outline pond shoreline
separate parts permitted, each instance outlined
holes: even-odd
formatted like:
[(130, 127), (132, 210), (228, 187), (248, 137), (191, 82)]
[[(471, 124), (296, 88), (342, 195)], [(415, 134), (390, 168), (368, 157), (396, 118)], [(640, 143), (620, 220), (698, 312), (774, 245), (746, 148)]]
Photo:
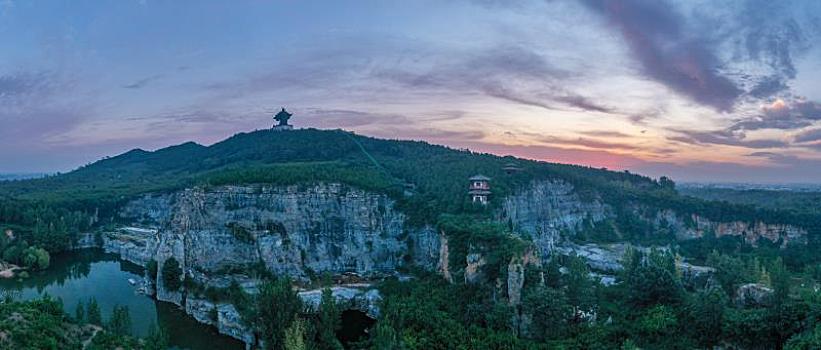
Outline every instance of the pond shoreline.
[(146, 336), (151, 325), (157, 325), (169, 331), (171, 349), (182, 349), (201, 350), (218, 348), (223, 349), (242, 349), (246, 347), (242, 342), (219, 333), (216, 328), (198, 321), (179, 306), (172, 303), (163, 302), (138, 291), (140, 282), (135, 286), (130, 283), (129, 278), (141, 282), (144, 275), (144, 269), (140, 266), (119, 258), (118, 254), (106, 253), (103, 249), (93, 248), (83, 248), (54, 255), (54, 263), (48, 270), (33, 272), (28, 279), (0, 279), (0, 289), (6, 290), (18, 299), (30, 300), (39, 298), (46, 294), (63, 300), (65, 312), (72, 315), (78, 303), (86, 303), (92, 298), (98, 300), (105, 318), (109, 317), (113, 307), (119, 305), (128, 307), (133, 321), (132, 333), (137, 336)]
[[(141, 293), (157, 301), (171, 304), (197, 322), (213, 329), (220, 334), (244, 342), (247, 350), (258, 344), (257, 337), (253, 329), (245, 325), (240, 314), (233, 304), (224, 302), (214, 302), (204, 297), (193, 294), (184, 288), (178, 291), (170, 291), (163, 288), (161, 279), (151, 280), (143, 270), (135, 288)], [(107, 253), (117, 256), (122, 260), (144, 268), (151, 260), (156, 259), (162, 264), (162, 255), (157, 249), (158, 234), (157, 230), (128, 227), (123, 234), (83, 234), (75, 245), (76, 249), (100, 248)], [(380, 292), (369, 283), (356, 283), (360, 281), (351, 281), (333, 286), (331, 290), (334, 297), (345, 310), (360, 311), (367, 317), (374, 320), (379, 316), (378, 302), (381, 298)], [(305, 304), (316, 308), (319, 304), (322, 289), (300, 290), (298, 294)], [(225, 285), (225, 276), (210, 276), (194, 271), (186, 271), (206, 284), (212, 282), (212, 278)], [(260, 281), (246, 279), (242, 288), (250, 289), (252, 293)]]
[(18, 266), (13, 264), (0, 261), (0, 279), (11, 279), (18, 275), (17, 274), (16, 271), (22, 270), (24, 271), (26, 270)]
[[(250, 349), (256, 342), (256, 338), (252, 331), (243, 325), (239, 313), (233, 305), (228, 303), (214, 304), (207, 300), (192, 297), (183, 292), (169, 293), (178, 296), (174, 298), (164, 298), (160, 296), (169, 292), (158, 293), (156, 282), (150, 280), (143, 271), (138, 280), (135, 288), (136, 292), (145, 296), (154, 301), (172, 305), (192, 320), (212, 329), (221, 335), (232, 338), (245, 344), (245, 349)], [(72, 244), (72, 251), (80, 251), (88, 249), (99, 249), (108, 254), (116, 255), (121, 260), (139, 266), (144, 270), (150, 259), (143, 253), (137, 253), (142, 249), (134, 241), (111, 238), (104, 234), (86, 233), (80, 235), (78, 240)], [(150, 234), (154, 230), (144, 229), (139, 229), (141, 234)], [(213, 310), (216, 310), (217, 320), (212, 320)]]

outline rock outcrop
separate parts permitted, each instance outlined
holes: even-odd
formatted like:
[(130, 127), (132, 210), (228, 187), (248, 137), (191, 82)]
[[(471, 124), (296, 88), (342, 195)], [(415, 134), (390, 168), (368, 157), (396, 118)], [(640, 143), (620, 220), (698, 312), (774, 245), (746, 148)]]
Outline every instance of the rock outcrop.
[(563, 241), (562, 232), (572, 233), (581, 229), (582, 223), (588, 220), (595, 222), (602, 221), (608, 217), (608, 207), (597, 199), (583, 200), (575, 191), (572, 185), (563, 180), (533, 182), (530, 186), (505, 199), (499, 215), (501, 222), (509, 222), (515, 232), (529, 235), (539, 249), (542, 258), (548, 258), (557, 245)]
[[(575, 190), (574, 186), (561, 180), (535, 181), (504, 200), (497, 216), (500, 222), (509, 223), (515, 232), (533, 240), (543, 259), (550, 259), (554, 252), (562, 253), (572, 246), (569, 238), (586, 229), (585, 225), (596, 225), (607, 220), (616, 219), (615, 209), (594, 195), (580, 196)], [(633, 208), (629, 211), (640, 220), (645, 221), (649, 226), (662, 231), (668, 230), (680, 240), (699, 238), (710, 232), (717, 237), (726, 236), (739, 236), (747, 243), (755, 245), (762, 239), (785, 246), (791, 243), (806, 243), (806, 230), (792, 225), (770, 224), (761, 221), (745, 222), (741, 221), (715, 222), (698, 215), (683, 215), (671, 210), (652, 210), (635, 203), (619, 203)], [(606, 265), (608, 259), (591, 262), (593, 266), (606, 270), (614, 268)], [(602, 255), (598, 252), (590, 252), (590, 258), (596, 258)]]
[[(344, 309), (361, 311), (373, 319), (379, 318), (379, 309), (378, 302), (382, 299), (378, 290), (374, 289), (369, 289), (355, 288), (343, 286), (339, 286), (330, 288), (333, 296), (337, 303)], [(314, 290), (304, 291), (297, 293), (306, 305), (314, 309), (318, 309), (320, 305), (323, 289), (318, 289)]]
[(252, 330), (247, 327), (243, 322), (239, 313), (233, 305), (229, 304), (221, 304), (217, 306), (217, 327), (220, 334), (226, 335), (242, 341), (247, 344), (246, 348), (251, 347), (247, 345), (256, 344), (256, 338)]
[[(393, 201), (384, 195), (369, 193), (336, 184), (303, 187), (227, 186), (207, 190), (199, 188), (166, 195), (150, 196), (129, 203), (123, 211), (124, 217), (159, 229), (155, 242), (121, 242), (116, 243), (128, 260), (140, 260), (153, 255), (159, 262), (173, 255), (188, 269), (214, 274), (238, 268), (261, 265), (269, 271), (306, 279), (310, 273), (329, 272), (335, 273), (355, 272), (365, 276), (392, 274), (401, 266), (410, 261), (422, 266), (437, 266), (440, 237), (431, 228), (406, 228), (404, 216), (393, 208)], [(119, 240), (134, 238), (120, 235)], [(147, 214), (139, 215), (143, 207)], [(141, 236), (144, 241), (151, 237)]]
[[(336, 184), (323, 184), (312, 186), (268, 187), (264, 186), (226, 186), (207, 189), (197, 188), (169, 194), (148, 195), (128, 203), (121, 211), (122, 218), (134, 223), (134, 227), (125, 227), (104, 235), (100, 243), (107, 252), (118, 254), (123, 259), (144, 266), (151, 260), (158, 261), (158, 279), (146, 283), (158, 300), (174, 303), (181, 306), (198, 321), (215, 326), (222, 333), (252, 344), (255, 340), (253, 334), (243, 323), (235, 308), (229, 304), (216, 304), (186, 294), (185, 290), (171, 291), (163, 285), (162, 266), (171, 257), (177, 260), (188, 278), (205, 287), (225, 288), (235, 282), (250, 293), (256, 292), (258, 280), (252, 276), (261, 269), (276, 274), (282, 274), (305, 280), (310, 276), (325, 272), (336, 273), (354, 272), (367, 278), (396, 274), (399, 268), (408, 264), (434, 270), (440, 262), (441, 236), (431, 227), (406, 227), (404, 215), (394, 209), (394, 203), (387, 196), (363, 191)], [(360, 310), (375, 318), (378, 314), (379, 291), (338, 287), (333, 289), (334, 296), (350, 308)], [(320, 291), (308, 291), (300, 294), (309, 305), (318, 299)]]
[[(395, 208), (394, 201), (386, 195), (368, 192), (339, 184), (318, 184), (279, 187), (264, 185), (228, 186), (189, 189), (177, 192), (147, 195), (126, 204), (120, 212), (121, 219), (133, 225), (101, 236), (85, 235), (76, 243), (77, 248), (101, 244), (106, 251), (118, 254), (124, 259), (144, 266), (155, 259), (160, 267), (157, 280), (150, 283), (157, 299), (180, 305), (201, 322), (215, 325), (221, 333), (252, 343), (254, 334), (243, 326), (237, 310), (229, 304), (217, 305), (186, 295), (185, 290), (169, 291), (162, 283), (162, 266), (171, 256), (177, 260), (188, 278), (202, 286), (222, 288), (238, 282), (245, 291), (255, 292), (260, 272), (288, 275), (304, 281), (323, 272), (337, 274), (352, 272), (369, 279), (398, 274), (398, 269), (413, 266), (439, 272), (452, 282), (451, 270), (464, 271), (464, 281), (470, 284), (482, 280), (483, 256), (469, 253), (463, 266), (449, 266), (448, 237), (431, 227), (414, 227), (407, 224), (405, 216)], [(504, 200), (495, 217), (511, 226), (514, 232), (534, 244), (531, 252), (508, 263), (506, 280), (496, 281), (512, 306), (519, 305), (527, 266), (549, 260), (556, 254), (575, 254), (585, 257), (592, 268), (605, 274), (618, 270), (625, 245), (574, 245), (569, 237), (595, 225), (615, 218), (614, 209), (595, 195), (579, 195), (572, 184), (559, 180), (535, 181)], [(801, 241), (806, 235), (805, 231), (794, 226), (738, 222), (718, 223), (696, 216), (684, 217), (671, 210), (651, 211), (636, 208), (636, 214), (651, 225), (668, 229), (680, 239), (698, 238), (707, 233), (740, 236), (752, 244), (762, 238), (784, 244)], [(371, 315), (379, 313), (374, 307), (378, 293), (334, 288), (335, 297), (347, 300), (355, 307)], [(699, 267), (688, 266), (686, 273), (702, 276), (711, 272)]]
[(478, 282), (482, 281), (483, 276), (482, 269), (486, 264), (486, 260), (481, 254), (477, 253), (471, 253), (466, 255), (466, 265), (464, 271), (464, 282), (468, 284), (478, 283)]
[(771, 305), (774, 292), (772, 289), (762, 284), (756, 283), (751, 283), (739, 286), (733, 299), (736, 305), (743, 307), (754, 307), (767, 306)]

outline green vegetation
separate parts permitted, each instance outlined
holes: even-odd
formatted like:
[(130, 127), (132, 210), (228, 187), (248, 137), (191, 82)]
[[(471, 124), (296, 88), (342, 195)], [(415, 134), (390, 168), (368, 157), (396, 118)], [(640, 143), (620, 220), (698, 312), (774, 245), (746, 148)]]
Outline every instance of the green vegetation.
[(146, 265), (146, 270), (148, 274), (148, 275), (152, 281), (156, 281), (156, 280), (158, 276), (158, 264), (156, 260), (152, 259), (151, 258)]
[(385, 296), (380, 309), (381, 317), (371, 332), (372, 336), (368, 343), (372, 349), (547, 349), (546, 345), (540, 345), (536, 342), (520, 339), (513, 334), (506, 322), (498, 322), (498, 320), (510, 320), (511, 313), (502, 300), (495, 302), (486, 284), (471, 286), (456, 285), (445, 282), (438, 276), (425, 276), (416, 281), (403, 283), (393, 280), (384, 283), (379, 287)]
[[(818, 346), (821, 302), (813, 288), (821, 275), (821, 213), (813, 197), (779, 195), (774, 206), (763, 204), (764, 194), (755, 199), (714, 202), (678, 194), (673, 181), (585, 167), (538, 162), (451, 149), (422, 142), (382, 140), (339, 131), (299, 130), (290, 132), (259, 131), (240, 134), (208, 147), (189, 143), (152, 152), (136, 150), (91, 164), (66, 174), (38, 179), (0, 183), (0, 230), (13, 234), (0, 236), (2, 259), (36, 269), (49, 267), (49, 254), (66, 250), (79, 233), (100, 232), (129, 219), (117, 214), (123, 204), (141, 194), (170, 192), (194, 186), (253, 185), (261, 192), (265, 186), (306, 186), (331, 182), (388, 195), (413, 226), (432, 225), (447, 236), (454, 281), (462, 281), (464, 262), (473, 254), (483, 259), (480, 284), (447, 283), (438, 277), (419, 272), (413, 282), (386, 281), (380, 287), (384, 296), (379, 319), (360, 348), (385, 349), (687, 349), (729, 345), (747, 348), (808, 349)], [(544, 267), (527, 266), (521, 305), (510, 305), (506, 281), (509, 262), (523, 255), (532, 242), (511, 224), (494, 221), (504, 198), (539, 180), (568, 182), (582, 199), (602, 201), (614, 215), (603, 221), (586, 220), (576, 240), (587, 242), (624, 242), (667, 246), (670, 250), (628, 251), (616, 284), (607, 287), (591, 279), (587, 265), (578, 257), (556, 257)], [(171, 257), (160, 265), (156, 261), (148, 262), (148, 276), (161, 276), (166, 289), (180, 290), (235, 304), (246, 322), (269, 349), (339, 349), (340, 311), (328, 289), (324, 291), (318, 313), (308, 312), (287, 278), (271, 276), (263, 266), (234, 267), (267, 279), (258, 294), (248, 295), (237, 284), (225, 289), (205, 288), (185, 278), (179, 261)], [(4, 303), (0, 308), (0, 331), (6, 332), (19, 348), (72, 348), (76, 343), (63, 326), (71, 321), (50, 300), (28, 303)], [(781, 242), (759, 241), (756, 249), (736, 237), (719, 237), (707, 231), (702, 239), (676, 242), (673, 225), (655, 215), (661, 210), (671, 210), (686, 218), (689, 228), (697, 225), (690, 214), (718, 222), (738, 221), (796, 225), (808, 230), (808, 244), (781, 246)], [(73, 321), (107, 327), (91, 340), (90, 349), (161, 347), (167, 337), (161, 330), (145, 341), (128, 337), (128, 310), (120, 307), (105, 325), (94, 299), (76, 309)], [(695, 286), (684, 283), (674, 261), (680, 256), (715, 268), (714, 285)], [(493, 191), (489, 207), (473, 204), (466, 194), (467, 178), (477, 173), (492, 177)], [(731, 300), (739, 286), (758, 282), (774, 290), (771, 299), (761, 305), (739, 305)], [(290, 240), (283, 224), (269, 221), (251, 229), (234, 222), (226, 227), (240, 241), (252, 243), (256, 229)], [(32, 318), (29, 328), (11, 325), (7, 319), (15, 311)], [(521, 171), (506, 175), (503, 166), (514, 161)], [(29, 340), (24, 335), (46, 333), (44, 337)]]
[(175, 291), (179, 290), (182, 285), (182, 276), (183, 272), (181, 267), (178, 261), (174, 257), (170, 257), (163, 263), (162, 270), (162, 278), (164, 287), (171, 291)]
[[(535, 180), (562, 180), (573, 185), (583, 199), (597, 198), (613, 206), (619, 214), (612, 226), (617, 231), (599, 232), (607, 236), (615, 232), (627, 240), (640, 240), (658, 236), (633, 209), (638, 203), (648, 210), (663, 208), (672, 209), (682, 214), (694, 213), (718, 221), (741, 220), (761, 220), (777, 223), (792, 223), (804, 226), (815, 235), (821, 231), (821, 221), (813, 215), (710, 202), (677, 195), (673, 182), (666, 178), (655, 180), (625, 172), (616, 172), (579, 166), (547, 163), (462, 151), (420, 142), (375, 139), (337, 130), (327, 131), (309, 129), (283, 133), (264, 130), (238, 134), (222, 142), (206, 147), (190, 143), (150, 152), (136, 150), (91, 164), (69, 173), (38, 179), (0, 183), (0, 228), (12, 228), (25, 240), (50, 252), (63, 250), (77, 233), (91, 231), (122, 219), (115, 214), (121, 204), (140, 194), (172, 191), (187, 187), (260, 183), (275, 185), (305, 185), (323, 182), (336, 182), (371, 191), (386, 193), (398, 201), (397, 205), (413, 224), (437, 224), (440, 214), (473, 214), (488, 217), (491, 211), (474, 205), (465, 194), (466, 178), (479, 173), (492, 177), (493, 187), (490, 209), (498, 207), (503, 198)], [(521, 172), (506, 174), (502, 168), (511, 161), (521, 168)], [(402, 196), (407, 184), (412, 185), (411, 196)]]
[(51, 258), (49, 253), (45, 249), (34, 246), (29, 246), (27, 241), (8, 236), (0, 231), (0, 263), (5, 262), (18, 265), (33, 270), (43, 270), (49, 267)]
[(441, 215), (438, 228), (447, 235), (449, 244), (449, 265), (457, 268), (463, 265), (468, 254), (479, 254), (485, 258), (485, 271), (491, 280), (503, 273), (508, 263), (515, 256), (521, 256), (527, 246), (526, 242), (514, 235), (503, 225), (484, 220), (480, 217), (468, 215)]
[(306, 323), (303, 319), (297, 318), (292, 323), (285, 331), (285, 336), (283, 348), (286, 350), (307, 350), (308, 348), (305, 334), (307, 331), (306, 327)]
[(78, 348), (79, 340), (75, 333), (80, 333), (79, 329), (67, 329), (63, 327), (66, 317), (63, 311), (61, 301), (48, 298), (30, 302), (15, 302), (7, 300), (0, 304), (0, 333), (5, 334), (0, 341), (0, 348), (9, 349), (41, 349)]
[(336, 305), (336, 301), (329, 287), (325, 287), (322, 292), (321, 302), (318, 310), (319, 314), (317, 320), (317, 326), (318, 340), (316, 346), (317, 350), (342, 350), (343, 346), (337, 338), (336, 333), (341, 327), (341, 312)]
[(131, 322), (130, 314), (127, 306), (116, 306), (113, 310), (111, 318), (106, 326), (107, 329), (112, 333), (116, 335), (123, 336), (131, 334), (132, 329)]
[(686, 187), (679, 190), (681, 194), (713, 201), (722, 201), (730, 203), (748, 205), (776, 210), (807, 214), (821, 214), (821, 206), (817, 205), (821, 202), (821, 192), (792, 191), (788, 190), (770, 190), (752, 189), (746, 190), (722, 188), (715, 188), (703, 187), (699, 188), (691, 187)]
[(101, 313), (98, 303), (96, 298), (91, 298), (88, 303), (85, 320), (87, 323), (95, 325), (103, 325)]
[[(521, 307), (512, 310), (499, 294), (505, 292), (490, 283), (467, 285), (445, 283), (440, 276), (430, 275), (411, 282), (387, 281), (380, 286), (384, 296), (381, 306), (382, 316), (371, 330), (367, 348), (374, 349), (683, 349), (711, 348), (718, 345), (751, 349), (815, 349), (818, 345), (818, 326), (821, 321), (821, 298), (811, 289), (801, 292), (796, 284), (783, 282), (807, 275), (790, 273), (778, 259), (760, 262), (758, 276), (762, 277), (761, 266), (769, 277), (769, 286), (776, 290), (772, 304), (751, 306), (736, 305), (722, 287), (709, 285), (693, 289), (685, 288), (675, 264), (675, 254), (656, 249), (646, 254), (632, 250), (627, 253), (617, 284), (605, 286), (591, 280), (580, 258), (568, 257), (563, 258), (565, 271), (555, 282), (541, 284), (538, 278), (526, 278)], [(520, 313), (530, 319), (527, 328), (511, 328), (517, 323), (497, 322), (499, 318), (508, 321)], [(531, 270), (530, 277), (554, 268), (548, 265), (543, 269)], [(727, 281), (725, 274), (735, 272), (719, 270), (716, 277)], [(819, 281), (805, 280), (805, 284), (816, 285)]]
[(282, 349), (285, 341), (286, 329), (292, 326), (297, 319), (299, 313), (303, 312), (304, 308), (300, 299), (292, 288), (291, 280), (286, 277), (264, 283), (260, 288), (259, 294), (245, 297), (250, 299), (240, 305), (245, 321), (254, 326), (257, 336), (264, 341), (267, 349)]
[[(0, 302), (0, 349), (38, 350), (45, 349), (83, 349), (104, 350), (117, 349), (144, 350), (167, 350), (167, 335), (155, 330), (147, 339), (139, 339), (130, 336), (127, 331), (130, 326), (127, 308), (123, 307), (116, 308), (108, 330), (87, 324), (81, 319), (86, 317), (79, 306), (74, 320), (64, 313), (62, 302), (46, 296), (42, 299), (22, 302), (7, 299)], [(97, 305), (93, 300), (88, 305)]]

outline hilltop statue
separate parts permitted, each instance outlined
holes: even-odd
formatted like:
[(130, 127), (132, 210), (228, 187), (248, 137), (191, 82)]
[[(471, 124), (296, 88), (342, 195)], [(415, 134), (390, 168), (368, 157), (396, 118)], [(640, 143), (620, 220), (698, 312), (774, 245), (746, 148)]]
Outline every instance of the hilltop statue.
[(288, 124), (288, 120), (292, 117), (292, 114), (286, 111), (285, 108), (282, 108), (281, 111), (276, 114), (273, 119), (279, 123), (272, 128), (275, 130), (290, 130), (294, 127), (292, 125)]

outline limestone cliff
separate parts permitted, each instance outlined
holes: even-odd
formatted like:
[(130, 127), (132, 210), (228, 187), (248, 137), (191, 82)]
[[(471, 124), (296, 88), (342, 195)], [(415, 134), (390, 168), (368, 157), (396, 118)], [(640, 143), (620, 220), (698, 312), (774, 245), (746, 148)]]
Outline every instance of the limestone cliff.
[[(78, 246), (88, 246), (94, 242), (130, 261), (143, 265), (153, 258), (161, 266), (171, 256), (180, 262), (187, 278), (201, 285), (224, 288), (237, 281), (247, 291), (254, 291), (257, 284), (256, 273), (263, 270), (304, 280), (324, 272), (337, 273), (354, 272), (367, 278), (394, 275), (402, 268), (413, 266), (436, 270), (452, 282), (451, 269), (464, 269), (464, 280), (471, 284), (482, 281), (483, 256), (469, 253), (463, 266), (449, 266), (448, 237), (430, 227), (414, 227), (407, 224), (405, 215), (398, 211), (393, 200), (382, 194), (372, 193), (338, 184), (319, 184), (281, 187), (259, 185), (194, 188), (172, 193), (147, 195), (130, 202), (121, 209), (121, 220), (135, 227), (124, 227), (99, 239), (85, 236)], [(580, 196), (571, 184), (558, 180), (534, 182), (505, 199), (495, 215), (498, 220), (509, 224), (515, 233), (533, 242), (523, 256), (515, 257), (508, 265), (505, 280), (495, 281), (513, 307), (520, 305), (526, 267), (551, 259), (555, 253), (565, 254), (573, 252), (586, 256), (596, 270), (610, 271), (618, 268), (618, 254), (605, 254), (602, 246), (591, 246), (581, 249), (568, 238), (586, 229), (586, 225), (597, 225), (616, 217), (613, 207), (594, 195)], [(686, 217), (669, 210), (651, 211), (638, 207), (634, 210), (650, 225), (668, 228), (680, 239), (696, 238), (710, 232), (720, 235), (738, 235), (753, 244), (760, 238), (786, 243), (803, 240), (806, 232), (798, 227), (739, 222), (719, 223), (696, 216)], [(157, 299), (180, 305), (202, 322), (215, 325), (221, 332), (249, 342), (253, 335), (242, 324), (236, 309), (227, 304), (213, 305), (180, 291), (169, 291), (163, 285), (161, 275), (150, 283), (156, 290)], [(527, 323), (523, 313), (514, 323), (519, 327), (525, 327)]]
[(559, 180), (534, 182), (514, 195), (505, 199), (499, 214), (500, 221), (506, 221), (510, 223), (514, 232), (529, 235), (540, 251), (540, 255), (545, 258), (550, 257), (552, 252), (558, 244), (563, 242), (562, 232), (572, 233), (582, 229), (582, 223), (588, 219), (594, 222), (602, 221), (609, 216), (609, 208), (598, 199), (582, 200), (571, 184)]
[(437, 266), (439, 250), (439, 236), (432, 229), (406, 227), (404, 215), (394, 209), (393, 202), (387, 196), (365, 192), (336, 184), (301, 187), (227, 186), (209, 189), (195, 188), (176, 193), (145, 197), (131, 202), (122, 211), (123, 218), (159, 230), (156, 238), (147, 237), (138, 261), (150, 256), (161, 262), (174, 255), (186, 269), (212, 275), (261, 265), (270, 272), (304, 278), (314, 273), (329, 272), (333, 273), (354, 272), (367, 276), (393, 273), (401, 266), (412, 263), (423, 266)]
[[(604, 202), (596, 196), (581, 197), (571, 184), (558, 180), (534, 182), (511, 196), (505, 198), (497, 216), (500, 221), (509, 223), (516, 233), (526, 236), (532, 239), (544, 259), (549, 259), (557, 248), (567, 246), (570, 237), (585, 229), (585, 225), (596, 225), (615, 218), (617, 214), (612, 205)], [(670, 230), (679, 240), (700, 238), (709, 232), (718, 236), (739, 236), (746, 242), (754, 245), (761, 239), (777, 242), (785, 246), (789, 243), (801, 243), (806, 241), (807, 230), (792, 225), (770, 224), (759, 220), (752, 222), (733, 221), (729, 222), (717, 222), (698, 215), (684, 215), (668, 209), (657, 209), (649, 208), (639, 203), (618, 203), (618, 205), (626, 207), (631, 214), (648, 225), (657, 229)]]
[[(385, 195), (367, 192), (338, 184), (277, 187), (259, 185), (197, 188), (166, 194), (148, 195), (128, 203), (121, 211), (122, 220), (144, 228), (126, 228), (105, 240), (107, 249), (118, 253), (125, 259), (144, 265), (150, 258), (161, 262), (172, 256), (180, 262), (188, 275), (212, 284), (215, 276), (229, 275), (261, 268), (277, 274), (285, 274), (303, 279), (322, 272), (340, 273), (354, 272), (367, 277), (394, 274), (400, 268), (412, 265), (439, 271), (447, 276), (452, 268), (471, 270), (480, 261), (467, 261), (465, 266), (447, 266), (447, 237), (430, 227), (416, 228), (406, 224), (405, 216), (395, 209), (393, 200)], [(595, 225), (615, 217), (613, 208), (595, 196), (580, 197), (571, 184), (558, 180), (535, 182), (505, 199), (497, 215), (498, 220), (509, 223), (515, 232), (532, 241), (542, 259), (549, 260), (556, 250), (565, 251), (571, 245), (569, 238), (591, 224)], [(698, 216), (682, 216), (671, 210), (660, 210), (648, 216), (645, 209), (642, 219), (655, 226), (669, 228), (680, 240), (701, 237), (707, 232), (723, 235), (737, 235), (754, 244), (760, 238), (787, 243), (805, 240), (806, 231), (793, 226), (738, 222), (714, 222)], [(178, 296), (168, 295), (174, 301)]]
[[(433, 270), (440, 261), (440, 235), (430, 227), (411, 227), (406, 225), (405, 216), (394, 209), (394, 202), (385, 195), (370, 193), (338, 184), (322, 184), (311, 186), (272, 187), (259, 185), (188, 189), (173, 193), (148, 195), (130, 202), (121, 209), (121, 219), (131, 225), (104, 235), (101, 243), (105, 250), (119, 254), (122, 258), (144, 266), (151, 260), (156, 260), (160, 266), (157, 279), (147, 283), (157, 299), (183, 306), (187, 312), (201, 322), (213, 325), (222, 333), (250, 343), (254, 342), (254, 335), (242, 322), (236, 309), (230, 304), (214, 304), (187, 294), (185, 290), (171, 291), (163, 286), (162, 266), (171, 256), (179, 261), (187, 278), (199, 285), (224, 288), (237, 281), (246, 291), (254, 292), (258, 283), (255, 273), (261, 269), (305, 280), (324, 272), (336, 273), (354, 272), (367, 278), (396, 274), (400, 268), (411, 264)], [(377, 312), (375, 291), (338, 288), (333, 293), (340, 299), (350, 300), (349, 304), (374, 316)], [(316, 292), (300, 293), (308, 303), (314, 302)]]

